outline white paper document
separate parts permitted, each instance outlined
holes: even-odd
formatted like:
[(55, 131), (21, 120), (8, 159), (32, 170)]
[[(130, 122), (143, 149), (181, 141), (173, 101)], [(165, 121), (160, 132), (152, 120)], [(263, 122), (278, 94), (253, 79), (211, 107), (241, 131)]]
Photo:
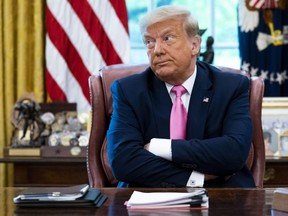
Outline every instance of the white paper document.
[(208, 197), (207, 193), (205, 189), (200, 189), (193, 192), (146, 192), (134, 191), (130, 198), (126, 203), (127, 208), (134, 209), (145, 209), (149, 208), (149, 209), (172, 208), (208, 208)]
[(276, 188), (274, 192), (275, 193), (288, 194), (288, 188)]

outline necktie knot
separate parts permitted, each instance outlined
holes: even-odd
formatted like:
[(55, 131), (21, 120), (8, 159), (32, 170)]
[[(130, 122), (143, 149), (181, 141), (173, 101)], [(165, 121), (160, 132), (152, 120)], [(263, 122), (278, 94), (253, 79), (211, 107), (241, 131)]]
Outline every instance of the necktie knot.
[(170, 90), (176, 94), (176, 97), (180, 97), (185, 93), (186, 93), (187, 90), (181, 85), (176, 85)]

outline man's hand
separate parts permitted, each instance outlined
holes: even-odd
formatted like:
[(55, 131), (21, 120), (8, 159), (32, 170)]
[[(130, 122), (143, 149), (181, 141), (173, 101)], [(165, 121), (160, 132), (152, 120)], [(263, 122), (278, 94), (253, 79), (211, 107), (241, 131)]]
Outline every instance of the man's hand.
[(148, 150), (149, 152), (150, 143), (148, 143), (144, 145), (144, 149)]

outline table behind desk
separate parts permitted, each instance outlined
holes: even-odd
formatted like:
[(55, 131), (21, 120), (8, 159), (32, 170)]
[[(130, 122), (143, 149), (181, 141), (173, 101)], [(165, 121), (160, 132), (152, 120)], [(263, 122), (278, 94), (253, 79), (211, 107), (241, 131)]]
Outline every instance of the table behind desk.
[(177, 189), (173, 188), (163, 189), (154, 189), (132, 188), (127, 189), (105, 188), (100, 189), (102, 193), (108, 196), (107, 201), (99, 208), (49, 208), (17, 208), (13, 203), (13, 197), (24, 188), (0, 188), (0, 215), (15, 215), (59, 215), (63, 216), (68, 215), (70, 216), (75, 215), (113, 215), (117, 216), (134, 215), (161, 215), (165, 216), (174, 215), (207, 215), (211, 216), (216, 215), (231, 215), (235, 216), (264, 215), (271, 215), (271, 208), (273, 189), (265, 188), (267, 189), (208, 189), (209, 199), (209, 210), (187, 210), (175, 211), (171, 210), (167, 211), (163, 210), (143, 211), (128, 211), (124, 205), (124, 202), (129, 199), (134, 190), (138, 190), (144, 192), (185, 192), (190, 189)]
[[(88, 179), (86, 163), (86, 158), (69, 158), (57, 157), (53, 158), (47, 157), (16, 157), (0, 157), (0, 163), (7, 163), (14, 164), (14, 178), (13, 187), (23, 187), (46, 186), (66, 186), (78, 184), (83, 184), (88, 183)], [(277, 158), (274, 157), (270, 158), (266, 158), (266, 168), (264, 182), (264, 187), (288, 187), (288, 177), (287, 173), (288, 165), (288, 157), (279, 157)]]
[(84, 184), (88, 183), (88, 178), (86, 164), (86, 158), (76, 158), (50, 157), (19, 157), (6, 157), (0, 158), (0, 163), (9, 163), (14, 165), (13, 172), (14, 170), (14, 178), (13, 187), (43, 187), (50, 186), (69, 186), (79, 184)]

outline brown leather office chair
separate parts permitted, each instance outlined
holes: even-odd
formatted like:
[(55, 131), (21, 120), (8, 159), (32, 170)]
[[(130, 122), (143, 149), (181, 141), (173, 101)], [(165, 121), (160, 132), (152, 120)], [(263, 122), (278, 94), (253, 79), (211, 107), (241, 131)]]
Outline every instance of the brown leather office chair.
[[(122, 77), (135, 73), (144, 71), (148, 66), (147, 64), (137, 65), (131, 65), (119, 64), (104, 67), (99, 73), (90, 77), (89, 82), (91, 102), (92, 111), (91, 116), (91, 129), (89, 143), (87, 150), (87, 168), (90, 187), (110, 187), (116, 186), (117, 180), (113, 177), (110, 166), (108, 161), (106, 133), (109, 125), (109, 121), (112, 111), (112, 99), (110, 90), (110, 86), (113, 81)], [(251, 77), (250, 102), (250, 109), (252, 117), (253, 127), (253, 137), (252, 144), (247, 163), (252, 172), (257, 188), (262, 188), (265, 168), (265, 153), (261, 119), (262, 101), (264, 89), (264, 83), (262, 79), (258, 77)], [(222, 71), (226, 71), (238, 73), (249, 76), (245, 72), (229, 68), (219, 67)]]

